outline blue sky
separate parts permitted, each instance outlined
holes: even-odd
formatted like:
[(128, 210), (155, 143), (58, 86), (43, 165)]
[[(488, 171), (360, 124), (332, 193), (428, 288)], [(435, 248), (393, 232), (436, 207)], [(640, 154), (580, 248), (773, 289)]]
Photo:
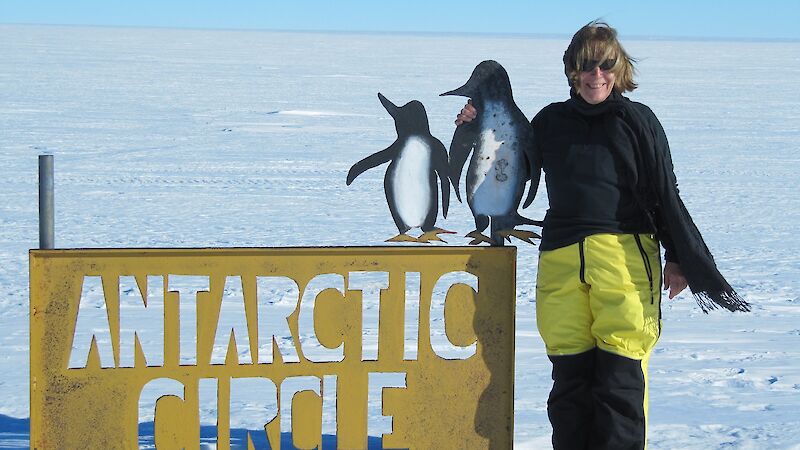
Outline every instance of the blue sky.
[(679, 0), (649, 1), (521, 0), (393, 0), (227, 0), (0, 0), (0, 23), (62, 24), (245, 29), (365, 31), (524, 33), (569, 35), (582, 25), (600, 16), (626, 36), (764, 39), (785, 39), (800, 40), (800, 0)]

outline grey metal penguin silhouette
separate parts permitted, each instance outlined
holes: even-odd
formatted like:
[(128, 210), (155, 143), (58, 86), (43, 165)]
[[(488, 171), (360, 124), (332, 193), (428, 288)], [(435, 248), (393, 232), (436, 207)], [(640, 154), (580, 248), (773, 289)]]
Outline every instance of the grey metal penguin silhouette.
[[(431, 135), (427, 115), (423, 104), (415, 100), (398, 107), (378, 92), (379, 100), (394, 119), (397, 138), (389, 147), (371, 155), (354, 164), (349, 170), (346, 182), (348, 186), (363, 172), (386, 162), (390, 162), (384, 178), (384, 189), (389, 208), (399, 232), (397, 236), (390, 238), (386, 242), (418, 242), (443, 241), (438, 235), (444, 233), (454, 233), (435, 226), (438, 210), (438, 197), (437, 174), (441, 184), (442, 209), (443, 217), (447, 217), (450, 190), (448, 158), (446, 150), (441, 141)], [(416, 227), (421, 228), (423, 234), (416, 239), (406, 233)]]
[[(468, 80), (463, 86), (439, 95), (453, 95), (469, 97), (478, 111), (478, 116), (473, 121), (464, 123), (457, 127), (450, 146), (450, 178), (460, 202), (459, 180), (466, 160), (472, 154), (467, 170), (466, 181), (467, 202), (475, 220), (476, 229), (466, 236), (472, 238), (471, 245), (487, 242), (493, 245), (503, 245), (503, 240), (510, 240), (511, 235), (532, 244), (531, 238), (541, 237), (533, 232), (514, 228), (525, 224), (541, 226), (541, 222), (523, 217), (517, 212), (527, 181), (531, 182), (523, 207), (529, 206), (535, 197), (539, 182), (540, 171), (530, 154), (533, 143), (533, 132), (529, 122), (513, 100), (511, 86), (507, 72), (498, 62), (487, 60), (477, 65)], [(491, 223), (491, 238), (482, 234)]]

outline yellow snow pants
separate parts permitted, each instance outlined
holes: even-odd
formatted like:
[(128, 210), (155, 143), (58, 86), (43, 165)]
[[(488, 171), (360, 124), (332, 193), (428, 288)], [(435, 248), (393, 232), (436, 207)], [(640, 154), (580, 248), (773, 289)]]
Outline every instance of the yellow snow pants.
[(576, 244), (540, 253), (536, 294), (537, 325), (549, 355), (567, 355), (581, 353), (595, 347), (629, 358), (642, 360), (650, 353), (660, 334), (660, 321), (661, 271), (659, 245), (654, 236), (647, 234), (596, 234), (588, 237)]
[(548, 412), (553, 428), (553, 443), (555, 450), (565, 449), (644, 448), (647, 407), (647, 362), (660, 334), (661, 269), (659, 244), (655, 236), (648, 234), (595, 234), (575, 244), (549, 251), (540, 252), (536, 293), (537, 326), (546, 346), (547, 353), (553, 363), (553, 386), (548, 403)]

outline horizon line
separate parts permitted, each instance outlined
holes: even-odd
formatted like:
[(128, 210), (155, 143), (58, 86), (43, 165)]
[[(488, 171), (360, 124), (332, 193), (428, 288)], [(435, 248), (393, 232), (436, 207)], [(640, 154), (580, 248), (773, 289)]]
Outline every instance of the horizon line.
[[(522, 38), (545, 39), (568, 39), (572, 37), (571, 33), (501, 32), (488, 31), (474, 32), (448, 31), (394, 30), (375, 30), (357, 29), (347, 30), (325, 29), (290, 29), (249, 27), (233, 28), (229, 27), (142, 25), (53, 23), (0, 22), (0, 26), (98, 28), (156, 29), (167, 30), (246, 32), (301, 33), (312, 34), (394, 35), (439, 36), (478, 36), (490, 38)], [(633, 34), (624, 36), (625, 40), (700, 42), (750, 42), (773, 43), (800, 43), (800, 38), (782, 37), (747, 37), (717, 36), (639, 35)]]

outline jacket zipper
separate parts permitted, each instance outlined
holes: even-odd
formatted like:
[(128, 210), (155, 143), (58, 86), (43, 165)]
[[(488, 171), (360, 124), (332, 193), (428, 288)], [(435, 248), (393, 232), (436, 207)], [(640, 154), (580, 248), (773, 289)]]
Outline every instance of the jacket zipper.
[(654, 304), (653, 285), (653, 277), (652, 268), (646, 252), (643, 247), (639, 234), (634, 234), (635, 241), (642, 257), (645, 269), (648, 279), (650, 290), (651, 304)]
[(585, 278), (585, 262), (584, 243), (584, 239), (579, 242), (579, 253), (580, 259), (579, 278), (582, 283), (586, 283)]

